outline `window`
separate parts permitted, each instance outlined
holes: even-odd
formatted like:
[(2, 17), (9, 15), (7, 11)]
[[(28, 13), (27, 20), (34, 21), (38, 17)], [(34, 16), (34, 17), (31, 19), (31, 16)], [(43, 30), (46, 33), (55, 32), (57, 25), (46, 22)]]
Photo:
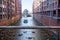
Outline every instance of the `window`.
[(0, 7), (0, 14), (2, 11), (2, 7)]
[(3, 8), (3, 11), (6, 12), (6, 8)]
[(51, 8), (52, 5), (48, 3), (47, 4), (47, 8)]
[(52, 2), (52, 0), (47, 0), (48, 2)]
[(50, 11), (49, 12), (48, 10), (47, 15), (50, 16)]
[(47, 9), (49, 4), (50, 3), (47, 3)]
[(60, 0), (58, 2), (58, 7), (60, 7)]
[(52, 8), (54, 8), (54, 2), (52, 5)]
[(57, 2), (55, 2), (54, 7), (55, 8), (57, 8)]
[(0, 0), (0, 4), (2, 4), (2, 0)]
[(60, 0), (58, 2), (58, 4), (60, 4)]
[(53, 11), (53, 16), (56, 16), (56, 11)]
[(2, 19), (2, 15), (0, 15), (0, 19)]
[(60, 8), (58, 11), (58, 17), (60, 17)]

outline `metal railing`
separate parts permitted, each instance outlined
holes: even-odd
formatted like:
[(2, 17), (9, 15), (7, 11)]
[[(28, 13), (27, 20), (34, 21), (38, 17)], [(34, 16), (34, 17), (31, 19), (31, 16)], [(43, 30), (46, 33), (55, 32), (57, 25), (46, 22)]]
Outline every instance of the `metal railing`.
[(45, 30), (45, 28), (49, 29), (47, 28), (51, 29), (55, 29), (60, 28), (60, 26), (0, 26), (0, 28), (4, 28), (3, 29), (5, 28), (10, 29), (8, 28), (14, 29), (12, 28), (21, 29), (39, 29), (44, 28)]

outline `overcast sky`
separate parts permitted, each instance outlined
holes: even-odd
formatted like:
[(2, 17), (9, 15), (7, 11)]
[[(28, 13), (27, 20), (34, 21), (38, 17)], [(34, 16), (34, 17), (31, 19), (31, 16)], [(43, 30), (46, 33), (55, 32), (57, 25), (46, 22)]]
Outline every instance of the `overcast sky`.
[(22, 0), (22, 13), (24, 9), (27, 9), (28, 11), (32, 12), (32, 8), (33, 0)]

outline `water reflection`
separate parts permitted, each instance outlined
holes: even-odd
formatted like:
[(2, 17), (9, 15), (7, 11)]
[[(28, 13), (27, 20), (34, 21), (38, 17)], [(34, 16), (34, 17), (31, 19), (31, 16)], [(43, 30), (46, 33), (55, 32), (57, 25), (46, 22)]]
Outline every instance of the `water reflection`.
[[(33, 17), (22, 17), (20, 22), (19, 26), (36, 26), (36, 25), (33, 20)], [(24, 21), (25, 19), (25, 23)]]
[(60, 30), (58, 29), (0, 29), (0, 40), (59, 40), (60, 38), (60, 31), (59, 32), (56, 30)]
[[(18, 35), (21, 34), (23, 35), (16, 37), (16, 40), (41, 40), (42, 39), (41, 36), (40, 30), (36, 29), (19, 29), (17, 33)], [(34, 32), (36, 33), (33, 33)]]

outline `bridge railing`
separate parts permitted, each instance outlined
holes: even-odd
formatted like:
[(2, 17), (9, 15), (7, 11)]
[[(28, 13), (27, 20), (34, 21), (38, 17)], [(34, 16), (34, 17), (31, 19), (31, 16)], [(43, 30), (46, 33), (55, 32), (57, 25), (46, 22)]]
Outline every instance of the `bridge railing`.
[(34, 29), (32, 30), (36, 29), (40, 29), (41, 33), (41, 35), (43, 35), (44, 40), (60, 40), (60, 27), (58, 26), (0, 26), (0, 39), (3, 40), (16, 40), (14, 39), (18, 36), (15, 36), (18, 34), (16, 34), (19, 28), (20, 29)]

